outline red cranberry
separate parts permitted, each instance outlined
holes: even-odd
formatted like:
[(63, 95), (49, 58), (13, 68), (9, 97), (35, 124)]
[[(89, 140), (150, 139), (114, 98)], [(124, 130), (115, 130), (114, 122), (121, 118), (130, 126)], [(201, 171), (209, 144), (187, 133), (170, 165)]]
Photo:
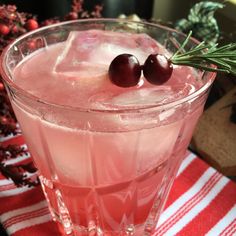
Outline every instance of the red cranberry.
[(166, 81), (170, 79), (171, 76), (173, 71), (173, 67), (170, 60), (167, 59), (164, 55), (158, 54), (152, 54), (150, 55), (149, 55), (144, 64), (143, 68), (143, 72), (144, 76), (149, 82), (153, 84), (158, 85), (165, 83)]
[(4, 86), (3, 83), (0, 82), (0, 92), (4, 90)]
[(35, 40), (32, 40), (28, 42), (28, 48), (31, 50), (35, 50), (36, 46), (36, 44)]
[(5, 35), (9, 34), (10, 30), (8, 26), (4, 24), (0, 24), (0, 34)]
[(68, 20), (74, 20), (78, 19), (78, 13), (76, 12), (70, 12), (67, 17)]
[(134, 56), (130, 54), (122, 54), (118, 56), (111, 62), (109, 69), (109, 77), (112, 82), (118, 86), (123, 87), (129, 87), (137, 85), (139, 81), (141, 74), (141, 67), (137, 58)]
[(12, 13), (8, 15), (8, 18), (13, 21), (14, 20), (16, 19), (16, 14), (14, 13)]
[(37, 21), (33, 19), (29, 19), (26, 23), (25, 28), (26, 26), (26, 29), (30, 31), (33, 30), (37, 29), (39, 26)]
[(1, 123), (3, 124), (7, 124), (8, 123), (8, 119), (6, 117), (2, 116), (1, 119)]
[(47, 26), (51, 24), (52, 24), (51, 20), (46, 20), (40, 24), (43, 26)]
[(14, 25), (11, 30), (13, 34), (14, 33), (18, 33), (19, 31), (18, 27), (15, 25)]

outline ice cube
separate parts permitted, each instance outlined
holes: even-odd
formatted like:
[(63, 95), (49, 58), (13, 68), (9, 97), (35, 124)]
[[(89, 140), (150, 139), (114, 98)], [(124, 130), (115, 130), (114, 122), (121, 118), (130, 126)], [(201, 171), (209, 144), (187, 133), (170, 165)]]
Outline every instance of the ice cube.
[(127, 53), (135, 55), (142, 65), (149, 54), (157, 52), (159, 48), (157, 44), (153, 39), (148, 36), (144, 34), (136, 34), (112, 32), (108, 31), (92, 30), (88, 31), (75, 31), (71, 32), (60, 55), (57, 59), (53, 71), (56, 73), (61, 73), (65, 74), (69, 76), (74, 76), (83, 77), (87, 74), (87, 77), (99, 75), (107, 73), (107, 70), (112, 60), (118, 55), (123, 53)]
[(157, 87), (149, 88), (142, 88), (125, 92), (113, 97), (109, 102), (115, 105), (120, 106), (130, 106), (149, 105), (163, 103), (167, 100), (169, 100), (173, 95), (174, 97), (174, 92), (170, 86), (155, 86)]

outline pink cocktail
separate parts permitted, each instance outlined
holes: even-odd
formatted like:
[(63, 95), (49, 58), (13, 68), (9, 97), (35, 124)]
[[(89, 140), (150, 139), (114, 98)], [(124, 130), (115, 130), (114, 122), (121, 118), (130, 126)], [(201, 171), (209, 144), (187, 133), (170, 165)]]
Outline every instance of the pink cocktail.
[[(61, 223), (66, 235), (152, 235), (156, 224), (174, 178), (191, 138), (193, 130), (203, 109), (209, 87), (214, 79), (213, 73), (204, 73), (185, 66), (175, 66), (170, 80), (160, 86), (149, 84), (142, 75), (139, 85), (128, 88), (122, 88), (115, 85), (108, 79), (108, 69), (111, 62), (118, 54), (127, 53), (135, 55), (142, 65), (150, 53), (160, 53), (170, 56), (176, 49), (176, 41), (183, 41), (184, 36), (170, 29), (156, 25), (113, 20), (84, 20), (86, 21), (69, 22), (47, 27), (23, 36), (7, 48), (2, 58), (2, 74), (7, 85), (12, 104), (30, 151), (39, 170), (40, 180), (54, 220)], [(188, 47), (197, 43), (192, 40)]]

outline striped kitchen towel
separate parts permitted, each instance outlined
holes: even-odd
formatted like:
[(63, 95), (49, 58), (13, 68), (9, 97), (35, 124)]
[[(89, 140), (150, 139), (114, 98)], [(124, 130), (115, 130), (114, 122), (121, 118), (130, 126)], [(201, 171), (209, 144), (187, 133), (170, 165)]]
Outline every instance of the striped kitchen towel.
[[(154, 236), (170, 236), (174, 235), (185, 236), (199, 236), (203, 235), (212, 236), (231, 236), (236, 235), (236, 184), (213, 169), (195, 155), (190, 152), (183, 161), (171, 190), (170, 194), (156, 229)], [(16, 236), (53, 236), (61, 235), (60, 230), (52, 220), (40, 186), (36, 187), (26, 187), (16, 188), (12, 181), (4, 178), (4, 176), (0, 175), (0, 221), (9, 235)], [(15, 143), (25, 146), (22, 135), (3, 138), (0, 142), (4, 145)], [(11, 164), (25, 162), (29, 160), (30, 156), (26, 154), (7, 161)]]

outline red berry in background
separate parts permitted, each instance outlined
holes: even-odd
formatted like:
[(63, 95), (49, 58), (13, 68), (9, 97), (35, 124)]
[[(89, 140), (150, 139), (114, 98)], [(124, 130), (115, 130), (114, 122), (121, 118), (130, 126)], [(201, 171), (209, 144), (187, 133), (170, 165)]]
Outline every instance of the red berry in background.
[(0, 34), (5, 36), (6, 35), (10, 32), (10, 30), (8, 26), (4, 24), (0, 24)]
[(39, 26), (37, 21), (33, 19), (29, 19), (26, 23), (25, 25), (26, 29), (30, 31), (33, 30), (37, 29)]
[(3, 124), (7, 124), (8, 121), (6, 117), (2, 116), (1, 119), (1, 123)]
[(78, 19), (78, 13), (76, 12), (70, 12), (66, 18), (68, 19), (66, 20), (74, 20)]
[(162, 84), (169, 80), (172, 74), (173, 70), (173, 66), (170, 60), (167, 59), (164, 55), (158, 54), (151, 54), (146, 60), (143, 67), (143, 73), (146, 80), (153, 84), (158, 85)]
[(109, 77), (111, 81), (111, 82), (120, 87), (129, 87), (137, 85), (140, 79), (141, 73), (141, 67), (137, 58), (134, 56), (130, 54), (121, 54), (116, 57), (111, 63), (109, 67)]
[(41, 23), (42, 26), (47, 26), (51, 24), (52, 24), (51, 20), (46, 20), (42, 22)]
[(36, 48), (36, 44), (35, 40), (32, 40), (28, 42), (28, 47), (30, 50), (34, 50)]
[(0, 82), (0, 92), (3, 91), (4, 91), (4, 87), (3, 83)]
[(8, 15), (8, 18), (11, 20), (15, 20), (17, 16), (16, 15), (15, 13), (12, 13)]
[(19, 31), (18, 27), (15, 25), (14, 25), (11, 30), (13, 34), (14, 33), (18, 33)]

